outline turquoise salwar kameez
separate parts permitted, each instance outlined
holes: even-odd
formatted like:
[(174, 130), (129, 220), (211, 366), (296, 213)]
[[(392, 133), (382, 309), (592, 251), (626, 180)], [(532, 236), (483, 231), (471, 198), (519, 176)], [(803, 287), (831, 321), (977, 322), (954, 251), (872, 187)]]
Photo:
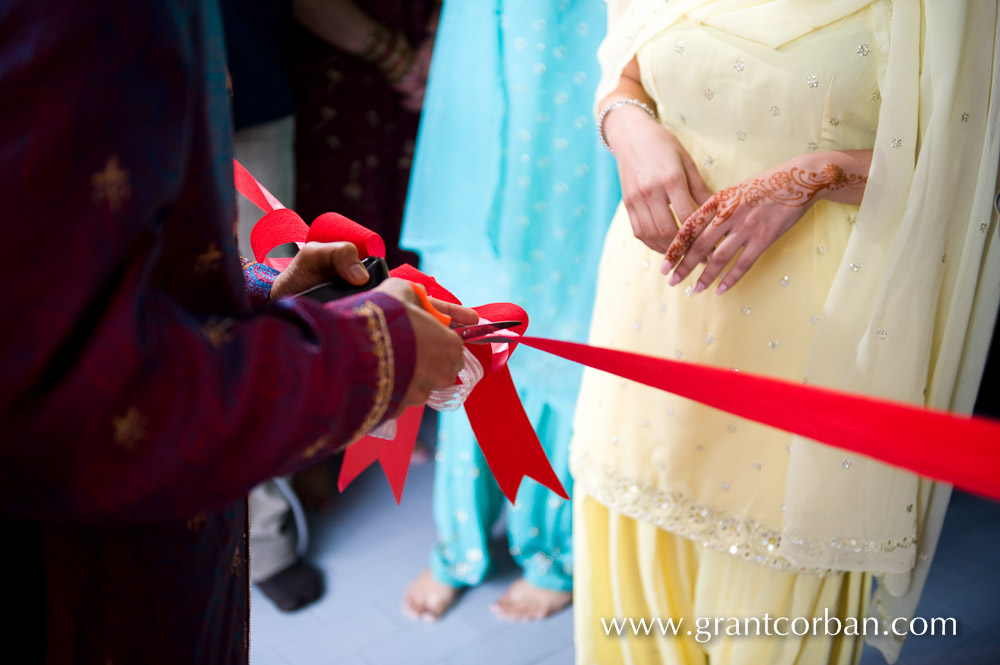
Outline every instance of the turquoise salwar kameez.
[[(592, 308), (596, 267), (607, 225), (620, 196), (614, 162), (597, 140), (590, 108), (598, 76), (596, 49), (605, 32), (605, 7), (601, 2), (528, 2), (524, 1), (460, 2), (452, 0), (443, 7), (411, 179), (401, 244), (421, 252), (422, 268), (469, 305), (506, 301), (523, 305), (530, 318), (529, 334), (584, 342)], [(475, 441), (464, 411), (441, 414), (433, 499), (438, 541), (431, 554), (430, 569), (436, 579), (458, 587), (480, 583), (491, 568), (489, 541), (505, 502)], [(571, 505), (532, 480), (525, 480), (506, 517), (510, 552), (530, 583), (547, 589), (568, 590), (572, 586)], [(514, 353), (509, 364), (525, 408), (561, 481), (569, 491), (568, 446), (581, 368), (526, 348)]]

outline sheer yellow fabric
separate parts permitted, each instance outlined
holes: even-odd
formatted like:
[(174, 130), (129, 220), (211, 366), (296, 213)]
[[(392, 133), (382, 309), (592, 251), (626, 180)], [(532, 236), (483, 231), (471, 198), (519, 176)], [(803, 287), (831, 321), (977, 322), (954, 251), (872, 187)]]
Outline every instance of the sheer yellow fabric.
[[(864, 616), (870, 594), (870, 576), (863, 573), (843, 573), (820, 577), (770, 570), (747, 564), (646, 523), (623, 516), (582, 494), (574, 499), (574, 547), (589, 554), (575, 565), (574, 622), (577, 665), (707, 665), (711, 663), (733, 665), (849, 665), (859, 658), (863, 642), (857, 631), (846, 630), (847, 620)], [(650, 634), (632, 629), (641, 619), (654, 620)], [(632, 619), (619, 634), (610, 622)], [(660, 626), (673, 619), (677, 634), (668, 627), (664, 636)]]

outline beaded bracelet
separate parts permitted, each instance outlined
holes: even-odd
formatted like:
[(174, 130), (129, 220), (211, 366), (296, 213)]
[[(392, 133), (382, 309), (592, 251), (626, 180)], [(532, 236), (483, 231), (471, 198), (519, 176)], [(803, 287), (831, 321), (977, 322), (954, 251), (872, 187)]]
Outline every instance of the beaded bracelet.
[(657, 112), (640, 100), (633, 98), (621, 98), (607, 104), (600, 112), (597, 121), (598, 136), (603, 146), (613, 155), (613, 151), (607, 141), (604, 131), (604, 122), (606, 117), (612, 110), (625, 105), (633, 105), (643, 110), (652, 118), (658, 122), (658, 117)]

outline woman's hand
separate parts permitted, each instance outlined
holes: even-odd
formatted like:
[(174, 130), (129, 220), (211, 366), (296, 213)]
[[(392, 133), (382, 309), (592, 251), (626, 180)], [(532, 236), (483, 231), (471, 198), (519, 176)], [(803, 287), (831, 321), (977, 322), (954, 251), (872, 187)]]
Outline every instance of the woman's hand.
[(623, 198), (635, 237), (655, 251), (664, 253), (677, 234), (677, 219), (684, 220), (712, 195), (701, 177), (691, 157), (673, 133), (664, 128), (640, 108), (632, 105), (623, 105), (612, 110), (605, 119), (605, 135), (617, 159)]
[(844, 203), (859, 204), (863, 195), (871, 159), (871, 151), (852, 151), (805, 154), (723, 190), (714, 195), (684, 222), (667, 250), (661, 271), (664, 275), (674, 270), (669, 284), (676, 285), (691, 273), (700, 262), (707, 263), (695, 287), (695, 292), (700, 292), (713, 282), (742, 248), (741, 252), (716, 291), (720, 295), (737, 283), (767, 248), (793, 226), (816, 200), (822, 198)]

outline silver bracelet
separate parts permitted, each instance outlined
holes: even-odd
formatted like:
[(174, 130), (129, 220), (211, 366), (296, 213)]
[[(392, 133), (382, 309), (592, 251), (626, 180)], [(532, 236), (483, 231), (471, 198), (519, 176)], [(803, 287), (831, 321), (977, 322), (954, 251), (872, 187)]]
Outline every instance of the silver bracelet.
[(604, 132), (604, 124), (606, 116), (613, 110), (625, 105), (633, 105), (645, 111), (650, 117), (659, 122), (657, 112), (639, 99), (631, 98), (621, 98), (607, 104), (601, 111), (598, 117), (597, 122), (598, 136), (603, 146), (613, 155), (613, 151), (607, 141)]

